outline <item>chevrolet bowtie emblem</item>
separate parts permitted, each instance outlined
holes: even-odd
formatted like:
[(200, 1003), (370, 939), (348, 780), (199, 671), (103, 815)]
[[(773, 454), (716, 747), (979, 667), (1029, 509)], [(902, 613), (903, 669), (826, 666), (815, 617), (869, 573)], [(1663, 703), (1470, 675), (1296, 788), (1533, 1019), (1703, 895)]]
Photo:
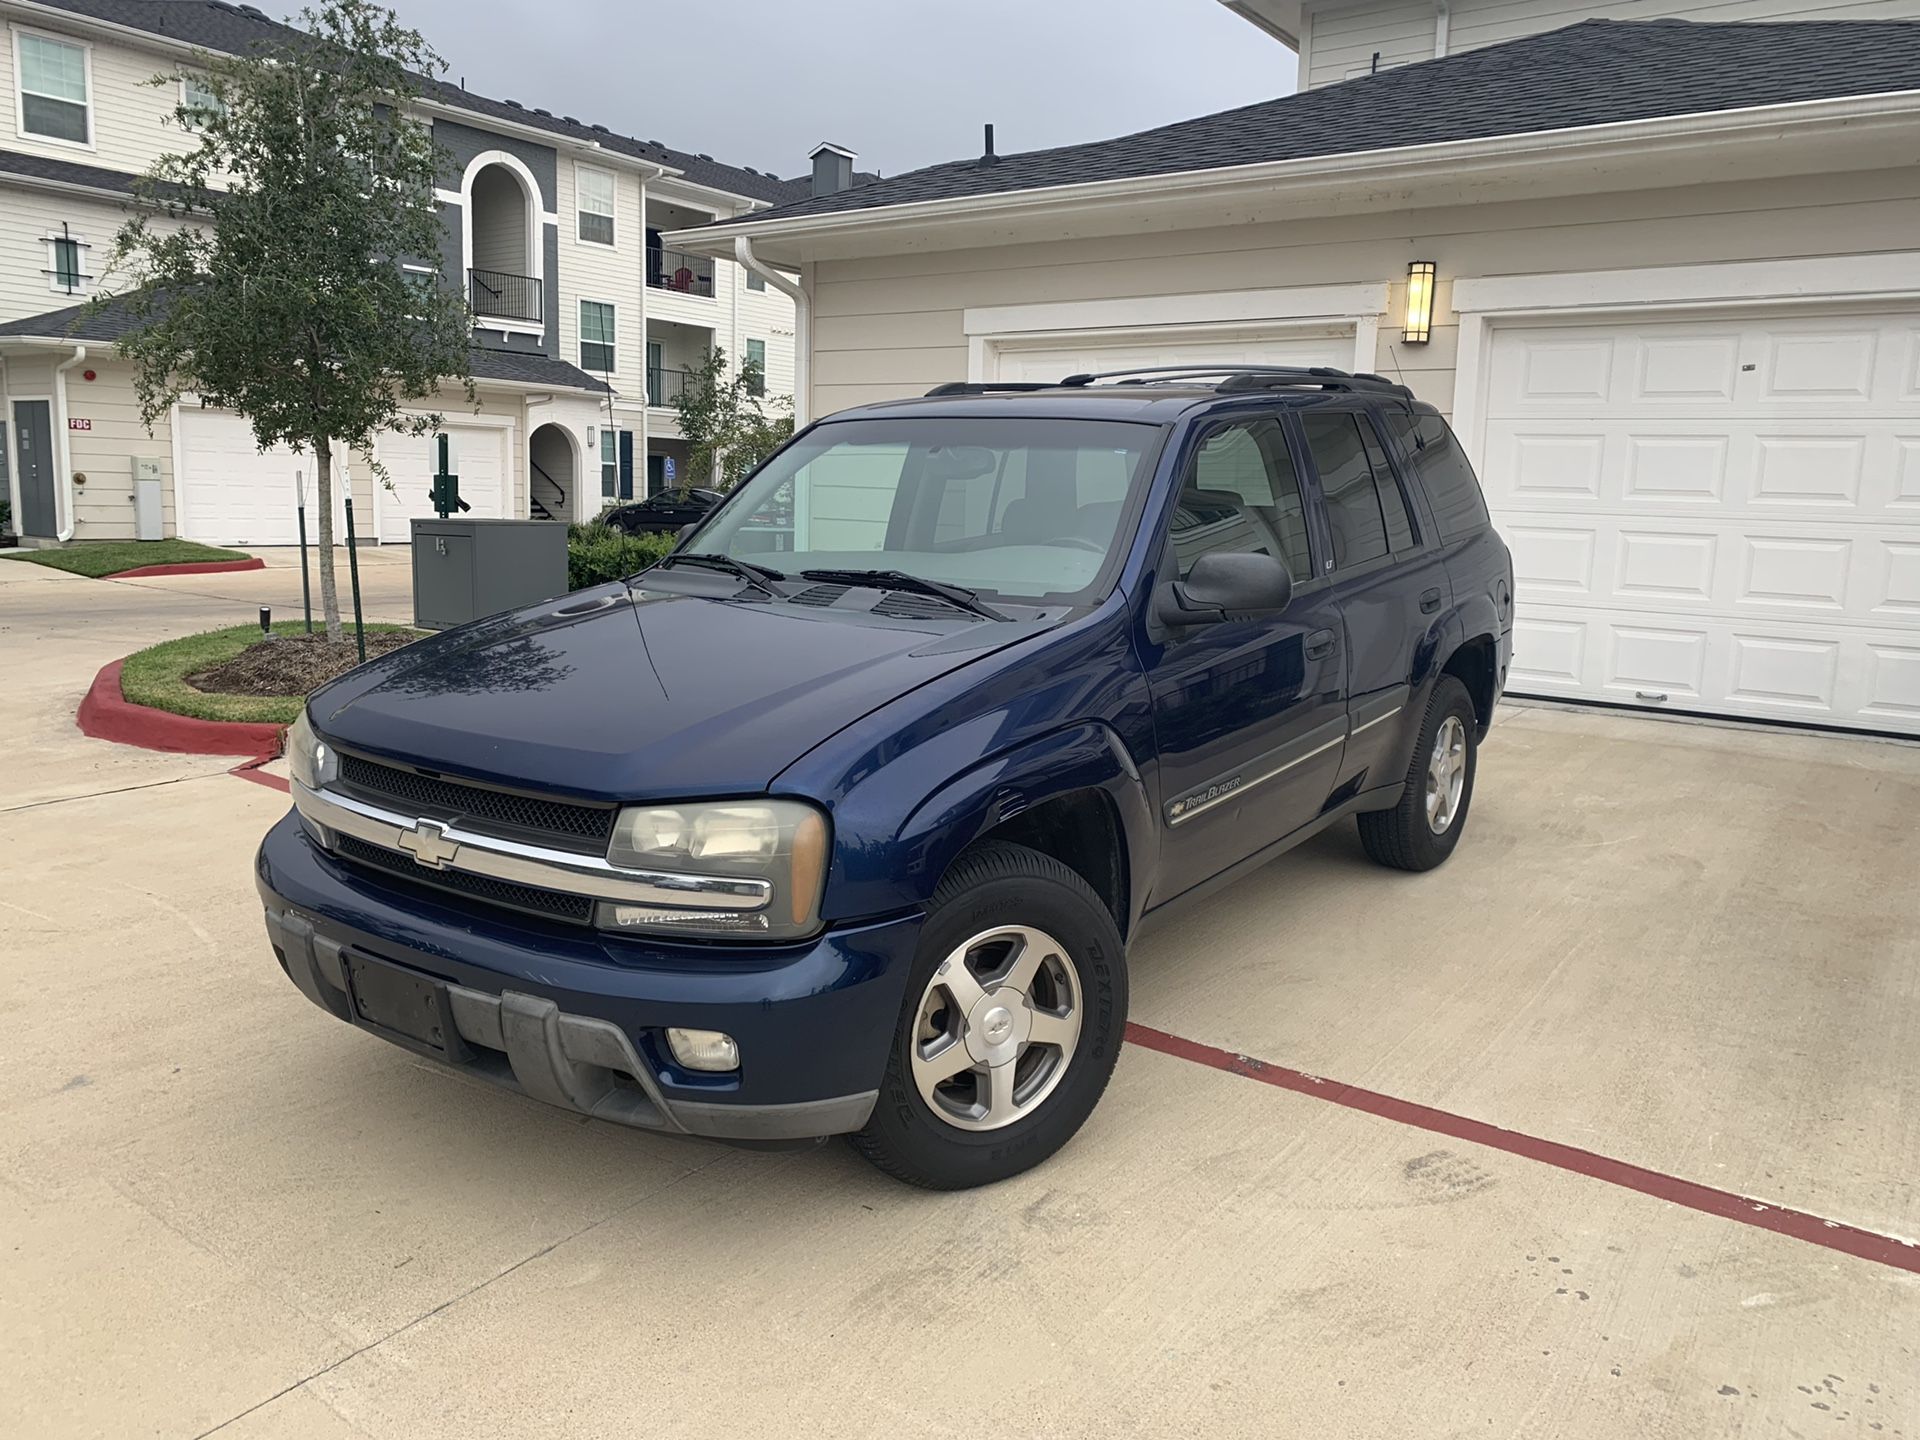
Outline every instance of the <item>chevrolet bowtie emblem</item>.
[(459, 843), (448, 839), (444, 827), (434, 822), (422, 819), (416, 822), (414, 826), (399, 833), (397, 843), (421, 865), (434, 869), (441, 869), (459, 853)]

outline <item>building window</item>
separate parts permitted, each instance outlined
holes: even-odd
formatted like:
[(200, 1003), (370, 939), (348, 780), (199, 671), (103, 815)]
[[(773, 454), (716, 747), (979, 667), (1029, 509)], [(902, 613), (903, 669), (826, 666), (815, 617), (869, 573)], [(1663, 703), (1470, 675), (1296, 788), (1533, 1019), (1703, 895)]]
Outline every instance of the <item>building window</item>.
[(767, 290), (767, 283), (765, 277), (753, 270), (747, 270), (746, 287), (749, 291), (763, 292)]
[(74, 234), (64, 223), (59, 231), (42, 237), (47, 247), (47, 274), (50, 291), (68, 295), (84, 294), (91, 278), (86, 267), (86, 253), (89, 248), (84, 237)]
[(590, 243), (610, 245), (615, 244), (615, 182), (612, 173), (584, 166), (576, 166), (576, 174), (578, 239)]
[(20, 100), (20, 128), (26, 134), (82, 145), (91, 145), (87, 47), (43, 36), (16, 31)]
[(744, 372), (749, 393), (758, 396), (766, 394), (766, 341), (748, 338), (745, 343), (745, 361)]
[(615, 371), (615, 307), (607, 303), (583, 300), (579, 302), (580, 324), (580, 367), (587, 371), (604, 374)]
[(186, 115), (186, 124), (189, 129), (199, 129), (210, 119), (224, 114), (226, 110), (224, 102), (198, 77), (187, 75), (181, 81), (181, 106)]
[(602, 426), (600, 430), (600, 449), (602, 494), (604, 499), (616, 499), (619, 493), (618, 434), (611, 426)]

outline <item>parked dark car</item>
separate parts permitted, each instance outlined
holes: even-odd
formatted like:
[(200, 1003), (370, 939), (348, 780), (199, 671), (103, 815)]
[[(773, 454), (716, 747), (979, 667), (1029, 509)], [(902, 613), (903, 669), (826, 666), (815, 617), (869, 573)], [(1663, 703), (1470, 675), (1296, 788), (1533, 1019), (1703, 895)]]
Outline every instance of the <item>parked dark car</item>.
[(687, 525), (697, 523), (724, 498), (721, 492), (700, 487), (662, 491), (645, 499), (609, 509), (600, 516), (602, 522), (627, 534), (673, 533)]
[[(1373, 859), (1403, 871), (1439, 866), (1460, 842), (1511, 646), (1512, 570), (1464, 454), (1440, 414), (1387, 380), (1324, 369), (1072, 378), (1058, 385), (963, 386), (832, 416), (797, 435), (651, 571), (442, 634), (375, 661), (317, 692), (289, 739), (295, 810), (264, 839), (257, 870), (273, 947), (289, 977), (321, 1008), (419, 1053), (585, 1114), (645, 1128), (766, 1144), (846, 1133), (867, 1158), (904, 1181), (951, 1189), (996, 1180), (1039, 1162), (1075, 1134), (1108, 1083), (1128, 1015), (1127, 946), (1143, 928), (1350, 816)], [(792, 528), (777, 570), (750, 540), (772, 512)]]

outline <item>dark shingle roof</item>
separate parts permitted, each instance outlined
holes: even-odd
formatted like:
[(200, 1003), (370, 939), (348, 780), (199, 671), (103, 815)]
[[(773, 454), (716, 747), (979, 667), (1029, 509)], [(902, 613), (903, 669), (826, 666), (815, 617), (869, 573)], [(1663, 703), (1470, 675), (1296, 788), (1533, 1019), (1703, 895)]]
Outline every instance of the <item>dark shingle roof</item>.
[[(105, 344), (117, 342), (134, 328), (135, 318), (130, 307), (120, 299), (94, 310), (84, 303), (0, 324), (0, 338), (46, 338)], [(605, 393), (606, 383), (569, 363), (542, 354), (473, 347), (469, 361), (472, 377), (478, 381), (492, 380)]]
[(1003, 156), (988, 168), (972, 160), (945, 163), (871, 184), (718, 223), (708, 229), (758, 224), (766, 221), (1151, 176), (1858, 95), (1920, 89), (1920, 23), (1863, 21), (1706, 24), (1682, 21), (1596, 21), (1109, 140)]
[(0, 177), (15, 176), (129, 194), (135, 177), (130, 174), (98, 167), (0, 149)]
[[(553, 116), (465, 91), (447, 81), (428, 81), (423, 88), (426, 98), (502, 120), (524, 125), (682, 171), (687, 181), (753, 199), (779, 204), (807, 195), (808, 186), (626, 136), (561, 116)], [(47, 0), (70, 13), (154, 34), (211, 51), (243, 54), (256, 45), (284, 41), (292, 32), (256, 7), (219, 0)]]

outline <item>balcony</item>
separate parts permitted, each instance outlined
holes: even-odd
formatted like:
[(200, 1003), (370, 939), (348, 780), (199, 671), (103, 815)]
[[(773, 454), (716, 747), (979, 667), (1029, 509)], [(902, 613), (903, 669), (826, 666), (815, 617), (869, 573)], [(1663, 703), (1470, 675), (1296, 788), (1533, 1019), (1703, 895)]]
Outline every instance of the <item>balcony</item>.
[(476, 317), (483, 320), (503, 320), (532, 324), (543, 323), (544, 285), (540, 278), (478, 268), (468, 271), (470, 305)]
[(711, 298), (715, 293), (713, 260), (709, 257), (692, 255), (676, 251), (650, 247), (647, 251), (646, 283), (652, 288)]
[(646, 373), (647, 404), (654, 407), (670, 407), (675, 399), (683, 393), (690, 379), (690, 373), (686, 370), (661, 367), (649, 367)]

